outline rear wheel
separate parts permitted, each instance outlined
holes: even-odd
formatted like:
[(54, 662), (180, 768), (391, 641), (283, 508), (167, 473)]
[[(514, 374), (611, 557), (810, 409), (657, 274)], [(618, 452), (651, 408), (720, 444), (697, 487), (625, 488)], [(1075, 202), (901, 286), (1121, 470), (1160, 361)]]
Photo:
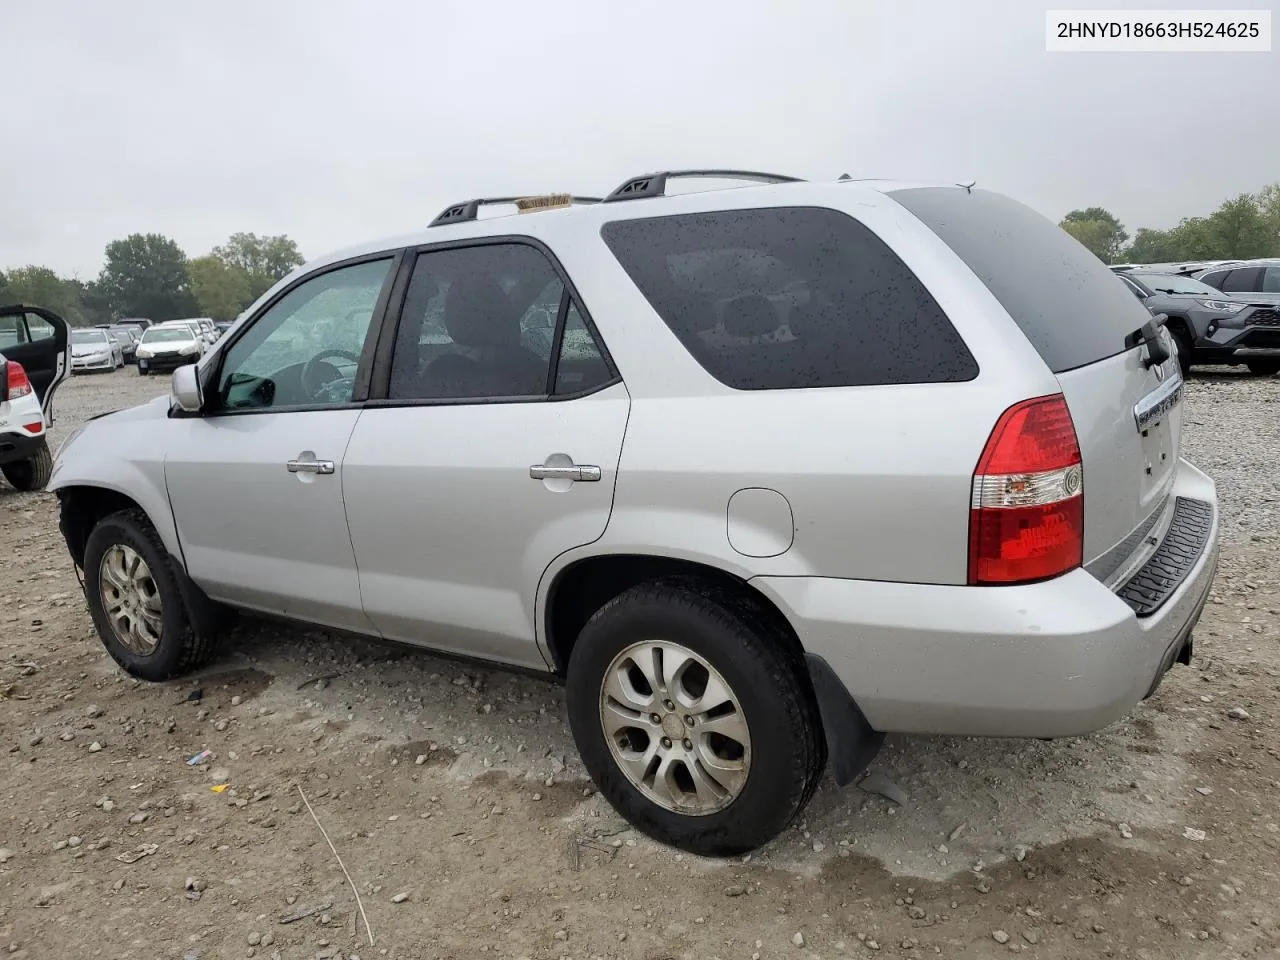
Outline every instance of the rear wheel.
[(48, 483), (52, 470), (52, 457), (46, 441), (42, 440), (36, 451), (30, 458), (0, 466), (0, 472), (11, 486), (17, 490), (25, 492), (43, 490)]
[(757, 848), (786, 828), (809, 801), (827, 760), (821, 722), (803, 661), (792, 639), (773, 626), (754, 604), (696, 581), (677, 579), (642, 584), (614, 598), (592, 617), (576, 642), (568, 668), (569, 720), (585, 766), (603, 795), (631, 823), (653, 838), (702, 855), (731, 855)]
[(167, 551), (144, 513), (129, 509), (112, 514), (99, 521), (87, 539), (84, 558), (84, 580), (89, 609), (98, 633), (110, 656), (129, 674), (146, 680), (161, 681), (187, 673), (204, 663), (212, 652), (217, 624), (207, 608), (208, 604)]
[(1273, 376), (1280, 371), (1280, 359), (1262, 359), (1246, 362), (1247, 369), (1253, 374), (1259, 376)]

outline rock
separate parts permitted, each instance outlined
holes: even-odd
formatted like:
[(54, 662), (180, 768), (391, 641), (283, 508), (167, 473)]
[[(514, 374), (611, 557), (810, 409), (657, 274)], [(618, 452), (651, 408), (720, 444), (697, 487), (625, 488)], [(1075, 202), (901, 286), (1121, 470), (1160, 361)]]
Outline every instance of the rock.
[(227, 719), (220, 719), (215, 724), (215, 729), (219, 732), (223, 732), (227, 730), (229, 723)]
[(874, 951), (878, 951), (880, 948), (880, 944), (875, 939), (869, 939), (864, 942), (867, 948)]
[(0, 864), (6, 863), (14, 857), (15, 853), (11, 849), (0, 847)]
[(1202, 830), (1194, 828), (1188, 826), (1184, 828), (1183, 837), (1196, 842), (1203, 842), (1206, 838), (1206, 832)]
[(85, 716), (91, 719), (95, 719), (101, 717), (104, 712), (101, 707), (95, 704), (90, 704), (85, 710)]
[(1250, 719), (1251, 715), (1244, 709), (1240, 707), (1234, 707), (1227, 711), (1227, 717), (1234, 720), (1241, 721)]
[(1210, 796), (1213, 792), (1212, 788), (1208, 787), (1198, 787), (1194, 789), (1198, 793), (1204, 796)]
[(405, 902), (409, 899), (409, 893), (405, 892), (401, 892), (396, 894), (391, 898), (391, 902), (398, 904)]
[(791, 938), (793, 945), (799, 948), (803, 948), (805, 945), (805, 938), (801, 932), (797, 931)]
[(1126, 823), (1120, 823), (1118, 826), (1118, 830), (1121, 836), (1126, 840), (1133, 839), (1133, 834), (1130, 826)]
[(255, 931), (249, 933), (247, 937), (247, 943), (251, 946), (256, 946), (261, 944), (262, 937), (260, 933)]
[(948, 842), (955, 842), (967, 827), (967, 823), (961, 823), (952, 830), (948, 837)]
[(858, 787), (865, 792), (884, 797), (899, 806), (905, 806), (909, 800), (904, 790), (878, 771), (874, 771), (858, 782)]
[(104, 798), (100, 805), (101, 809), (105, 812), (110, 812), (114, 810), (115, 806), (114, 802), (108, 798)]
[(428, 758), (426, 754), (418, 754), (415, 759), (415, 765), (421, 766), (426, 764)]
[(1190, 876), (1181, 876), (1177, 881), (1179, 885), (1185, 887), (1189, 887), (1193, 885), (1194, 881)]
[(241, 697), (237, 695), (232, 697), (230, 702), (233, 707), (241, 705), (242, 701)]
[(39, 746), (43, 741), (43, 736), (38, 734), (31, 737), (28, 741), (28, 745), (33, 748)]
[(990, 893), (991, 889), (992, 889), (990, 884), (982, 880), (976, 887), (977, 892), (984, 895)]
[(185, 882), (185, 889), (189, 891), (198, 892), (202, 892), (207, 889), (207, 883), (201, 879), (194, 877), (188, 877)]
[(742, 896), (747, 892), (745, 886), (738, 884), (733, 884), (728, 886), (724, 890), (724, 895), (730, 897), (738, 897)]
[(558, 941), (566, 941), (568, 938), (568, 932), (562, 928), (554, 932), (553, 938)]
[(1038, 944), (1038, 934), (1033, 931), (1024, 931), (1022, 934), (1023, 939), (1029, 944), (1034, 945)]
[(103, 748), (102, 744), (98, 741), (94, 741), (88, 746), (88, 751), (92, 753), (100, 752)]
[(72, 848), (77, 848), (83, 843), (82, 838), (78, 836), (72, 836), (67, 840), (67, 845)]
[(909, 917), (914, 920), (923, 920), (926, 916), (926, 911), (920, 906), (912, 905), (908, 910)]
[(992, 938), (998, 943), (1003, 945), (1008, 943), (1010, 939), (1010, 935), (1005, 931), (996, 929), (992, 933)]
[(139, 812), (130, 816), (128, 821), (130, 824), (139, 825), (146, 822), (149, 816), (146, 812)]

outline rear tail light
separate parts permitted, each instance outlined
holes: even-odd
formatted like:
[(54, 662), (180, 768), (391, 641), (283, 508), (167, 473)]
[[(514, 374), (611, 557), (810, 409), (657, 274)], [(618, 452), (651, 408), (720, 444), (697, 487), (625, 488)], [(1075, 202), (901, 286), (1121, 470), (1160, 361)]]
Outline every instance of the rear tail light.
[(20, 363), (10, 360), (7, 364), (7, 397), (11, 400), (32, 394), (33, 389), (25, 370)]
[(1073, 422), (1064, 397), (1059, 394), (1024, 401), (1006, 410), (1000, 417), (984, 449), (973, 478), (970, 519), (968, 583), (984, 585), (1025, 583), (1052, 578), (1080, 566), (1083, 560), (1083, 506), (1082, 461)]

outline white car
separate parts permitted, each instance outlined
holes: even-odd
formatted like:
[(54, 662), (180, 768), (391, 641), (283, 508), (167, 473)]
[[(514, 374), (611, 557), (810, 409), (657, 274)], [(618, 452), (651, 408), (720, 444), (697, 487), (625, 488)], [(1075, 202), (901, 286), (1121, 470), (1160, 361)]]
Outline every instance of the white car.
[(71, 334), (71, 362), (73, 372), (114, 371), (124, 366), (123, 348), (118, 338), (106, 329), (74, 329)]
[(135, 352), (138, 375), (145, 376), (157, 371), (172, 370), (179, 366), (197, 361), (203, 355), (205, 348), (204, 340), (190, 322), (183, 321), (170, 321), (145, 329)]
[(40, 490), (47, 484), (52, 466), (52, 459), (47, 443), (47, 429), (52, 421), (52, 397), (58, 385), (69, 375), (68, 327), (56, 314), (38, 308), (15, 306), (0, 308), (0, 472), (11, 486), (21, 491)]

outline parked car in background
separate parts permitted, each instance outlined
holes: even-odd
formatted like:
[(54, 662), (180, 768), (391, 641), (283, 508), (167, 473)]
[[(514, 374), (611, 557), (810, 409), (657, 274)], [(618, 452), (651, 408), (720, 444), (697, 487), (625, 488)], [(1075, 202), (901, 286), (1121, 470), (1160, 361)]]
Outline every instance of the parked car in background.
[(53, 460), (47, 444), (47, 431), (52, 422), (53, 397), (58, 386), (70, 375), (71, 365), (68, 344), (68, 325), (56, 313), (35, 307), (17, 305), (0, 308), (0, 473), (11, 486), (22, 491), (43, 489), (49, 478)]
[(211, 346), (217, 339), (217, 332), (213, 322), (210, 318), (182, 318), (177, 320), (165, 321), (165, 325), (176, 323), (182, 323), (189, 324), (195, 331), (204, 348)]
[(78, 328), (71, 331), (72, 369), (74, 373), (113, 371), (124, 366), (123, 349), (119, 339), (108, 330), (96, 328)]
[(1280, 372), (1280, 305), (1275, 302), (1251, 302), (1251, 295), (1226, 294), (1192, 277), (1132, 270), (1119, 274), (1119, 278), (1153, 313), (1167, 315), (1166, 327), (1178, 344), (1179, 362), (1185, 374), (1193, 364), (1244, 364), (1254, 374), (1268, 376)]
[(1228, 267), (1220, 266), (1196, 272), (1195, 277), (1205, 283), (1226, 293), (1248, 296), (1252, 300), (1262, 299), (1267, 302), (1280, 303), (1280, 259), (1258, 259), (1236, 263)]
[(126, 364), (131, 364), (135, 362), (137, 344), (141, 337), (144, 328), (139, 326), (127, 324), (107, 327), (106, 329), (117, 338), (121, 346), (123, 358)]
[(200, 364), (175, 370), (170, 397), (92, 420), (65, 441), (53, 470), (63, 532), (103, 645), (129, 674), (159, 681), (193, 670), (216, 649), (224, 608), (242, 608), (563, 676), (573, 737), (602, 796), (646, 834), (704, 854), (738, 854), (774, 838), (808, 803), (830, 759), (837, 783), (849, 784), (873, 759), (886, 732), (1044, 738), (1081, 735), (1123, 717), (1189, 651), (1216, 570), (1219, 511), (1214, 481), (1181, 457), (1182, 383), (1170, 337), (1091, 252), (1043, 216), (999, 194), (967, 187), (880, 181), (805, 183), (763, 173), (728, 174), (766, 186), (665, 196), (665, 184), (690, 172), (637, 176), (601, 202), (548, 199), (543, 213), (478, 218), (484, 199), (453, 204), (417, 235), (354, 247), (289, 274)]
[(120, 318), (113, 322), (117, 325), (130, 325), (140, 327), (144, 329), (152, 325), (153, 321), (147, 318)]
[(204, 353), (203, 340), (193, 325), (184, 321), (171, 321), (150, 327), (144, 332), (137, 348), (136, 359), (139, 376), (146, 376), (155, 372), (172, 370), (179, 366), (197, 361)]

